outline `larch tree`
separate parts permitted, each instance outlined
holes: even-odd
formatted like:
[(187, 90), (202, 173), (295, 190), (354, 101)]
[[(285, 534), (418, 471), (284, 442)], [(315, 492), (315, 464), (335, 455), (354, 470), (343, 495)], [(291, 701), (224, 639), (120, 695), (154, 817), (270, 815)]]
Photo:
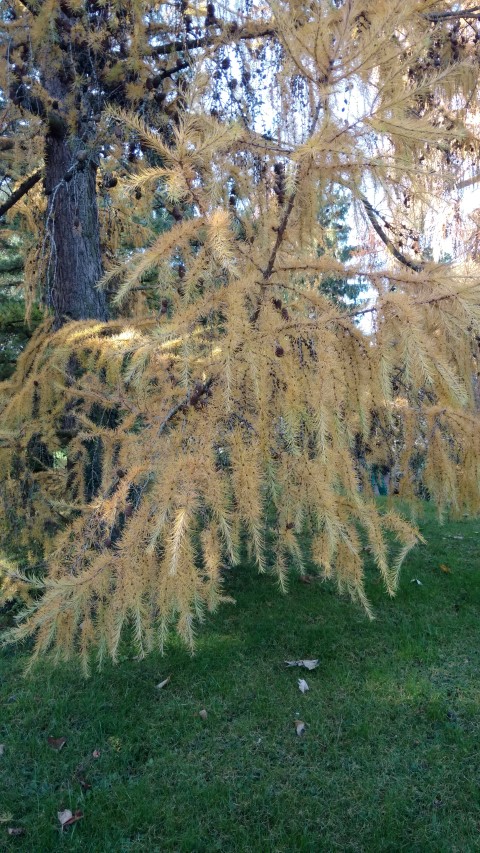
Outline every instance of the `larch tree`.
[[(123, 628), (131, 624), (140, 655), (164, 641), (172, 624), (193, 645), (195, 620), (222, 601), (224, 566), (238, 562), (245, 544), (260, 571), (273, 571), (284, 589), (291, 565), (302, 571), (306, 560), (370, 611), (363, 583), (363, 548), (368, 546), (388, 593), (395, 593), (402, 561), (420, 534), (391, 504), (385, 509), (375, 503), (370, 473), (375, 465), (393, 471), (399, 496), (415, 506), (421, 493), (435, 501), (440, 512), (480, 510), (480, 432), (472, 382), (480, 330), (480, 284), (478, 262), (464, 253), (450, 263), (429, 261), (421, 230), (435, 211), (448, 219), (458, 208), (460, 187), (476, 180), (479, 149), (477, 80), (478, 6), (460, 12), (456, 3), (433, 0), (331, 0), (270, 2), (236, 11), (234, 33), (248, 33), (248, 69), (230, 50), (191, 61), (180, 107), (166, 134), (145, 111), (123, 111), (113, 98), (103, 118), (113, 140), (118, 127), (142, 150), (135, 173), (117, 185), (118, 204), (127, 210), (137, 202), (173, 214), (149, 245), (112, 261), (100, 282), (121, 314), (109, 322), (78, 322), (36, 333), (5, 391), (1, 418), (4, 532), (47, 560), (46, 577), (7, 570), (9, 589), (35, 592), (8, 640), (35, 637), (35, 656), (52, 651), (59, 660), (78, 653), (87, 669), (92, 651), (115, 658)], [(383, 250), (375, 252), (371, 240), (350, 258), (340, 255), (323, 212), (342, 195)], [(262, 62), (255, 89), (266, 123), (252, 122), (243, 102), (225, 110), (239, 87), (238, 75), (250, 82)], [(331, 281), (365, 282), (374, 296), (366, 307), (338, 299)], [(145, 15), (125, 40), (130, 47), (149, 19)], [(360, 317), (371, 319), (368, 335), (357, 325)], [(217, 86), (222, 71), (228, 72), (228, 86)], [(210, 27), (216, 27), (213, 7), (207, 7)], [(97, 7), (121, 12), (125, 3)]]
[[(113, 147), (104, 115), (105, 107), (114, 105), (135, 111), (154, 124), (167, 139), (183, 105), (182, 89), (198, 56), (217, 56), (220, 70), (225, 45), (242, 56), (242, 43), (270, 35), (266, 25), (244, 16), (240, 27), (232, 14), (216, 17), (214, 5), (188, 11), (188, 3), (162, 4), (135, 0), (106, 3), (95, 0), (0, 0), (0, 149), (8, 153), (9, 165), (2, 188), (7, 197), (0, 201), (0, 217), (12, 209), (25, 215), (25, 205), (39, 209), (34, 229), (35, 243), (27, 263), (26, 288), (29, 301), (40, 300), (52, 311), (56, 328), (71, 319), (107, 319), (108, 296), (95, 286), (102, 275), (105, 256), (117, 248), (116, 238), (127, 216), (109, 192), (139, 154), (135, 141), (117, 128), (117, 144)], [(245, 77), (240, 88), (254, 101), (253, 89)]]

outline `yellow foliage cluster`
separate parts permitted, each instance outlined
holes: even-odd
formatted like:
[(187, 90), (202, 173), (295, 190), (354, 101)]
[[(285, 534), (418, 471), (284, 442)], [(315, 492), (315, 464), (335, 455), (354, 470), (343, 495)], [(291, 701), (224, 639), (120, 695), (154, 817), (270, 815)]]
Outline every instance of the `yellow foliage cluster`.
[[(116, 288), (117, 304), (129, 297), (152, 267), (158, 271), (158, 312), (145, 310), (144, 317), (126, 322), (69, 324), (53, 335), (45, 328), (38, 333), (4, 393), (0, 457), (7, 532), (15, 528), (27, 544), (36, 539), (48, 550), (48, 573), (40, 594), (11, 635), (15, 640), (35, 634), (37, 656), (53, 647), (59, 660), (79, 651), (87, 667), (92, 647), (115, 658), (124, 624), (131, 623), (140, 654), (163, 642), (171, 623), (191, 646), (195, 620), (222, 600), (222, 568), (238, 560), (244, 539), (260, 571), (273, 570), (285, 587), (288, 567), (309, 560), (369, 609), (363, 585), (363, 550), (368, 546), (389, 593), (395, 592), (401, 561), (418, 539), (418, 531), (391, 507), (383, 512), (375, 502), (371, 479), (372, 465), (389, 469), (400, 496), (414, 502), (422, 487), (442, 510), (480, 510), (480, 430), (474, 400), (475, 340), (480, 334), (480, 276), (476, 262), (435, 263), (384, 238), (384, 253), (361, 252), (345, 267), (328, 251), (318, 206), (338, 186), (348, 191), (359, 215), (385, 237), (387, 218), (418, 226), (437, 198), (448, 201), (459, 174), (434, 167), (455, 140), (478, 152), (478, 140), (466, 121), (476, 102), (469, 69), (447, 62), (413, 82), (407, 70), (423, 60), (432, 25), (427, 15), (453, 4), (413, 0), (305, 4), (296, 1), (268, 4), (277, 41), (282, 46), (282, 64), (272, 67), (271, 100), (281, 114), (276, 135), (263, 136), (236, 124), (222, 125), (202, 107), (209, 95), (204, 73), (192, 82), (183, 116), (169, 144), (138, 117), (111, 112), (111, 120), (126, 123), (161, 159), (162, 167), (143, 169), (123, 192), (152, 185), (182, 209), (177, 222), (149, 246), (107, 272), (102, 285)], [(365, 282), (375, 295), (367, 307), (337, 306), (324, 287), (329, 277), (340, 274)], [(432, 110), (418, 108), (426, 97), (446, 104), (453, 120), (443, 125)], [(375, 191), (385, 213), (382, 218), (365, 198)], [(340, 103), (352, 91), (351, 116), (344, 119)], [(297, 101), (292, 80), (301, 77), (306, 97)], [(372, 318), (370, 335), (358, 328), (359, 316)], [(458, 170), (470, 167), (464, 156)]]

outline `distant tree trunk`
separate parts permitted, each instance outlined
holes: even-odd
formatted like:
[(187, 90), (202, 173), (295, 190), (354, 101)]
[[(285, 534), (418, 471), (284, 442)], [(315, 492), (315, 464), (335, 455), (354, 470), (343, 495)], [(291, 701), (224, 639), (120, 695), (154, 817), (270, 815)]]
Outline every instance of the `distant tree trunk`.
[(46, 229), (48, 258), (46, 304), (53, 310), (56, 329), (70, 320), (92, 319), (106, 320), (108, 316), (106, 297), (96, 286), (102, 274), (96, 183), (97, 164), (92, 153), (79, 139), (68, 135), (62, 118), (58, 115), (55, 121), (51, 120), (45, 147), (45, 190), (48, 200)]

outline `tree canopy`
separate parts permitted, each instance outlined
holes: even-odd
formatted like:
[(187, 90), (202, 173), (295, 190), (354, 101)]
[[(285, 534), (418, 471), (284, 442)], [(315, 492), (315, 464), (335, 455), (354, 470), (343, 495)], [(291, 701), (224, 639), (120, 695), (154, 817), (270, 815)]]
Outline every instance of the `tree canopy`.
[[(222, 601), (224, 566), (239, 561), (245, 545), (261, 571), (273, 571), (285, 589), (289, 567), (311, 563), (370, 610), (363, 586), (363, 553), (368, 546), (389, 594), (395, 592), (401, 563), (420, 534), (393, 506), (383, 509), (375, 502), (372, 469), (389, 471), (397, 493), (414, 505), (420, 495), (431, 497), (442, 512), (480, 510), (480, 435), (473, 383), (480, 335), (480, 285), (478, 264), (459, 212), (462, 190), (477, 179), (479, 8), (434, 0), (326, 0), (314, 4), (292, 0), (225, 7), (131, 3), (52, 2), (7, 4), (4, 14), (10, 47), (5, 65), (14, 112), (5, 111), (6, 135), (15, 140), (14, 169), (27, 172), (26, 159), (46, 175), (30, 192), (37, 192), (33, 274), (26, 281), (27, 292), (42, 292), (54, 318), (35, 333), (3, 395), (1, 422), (5, 541), (15, 536), (31, 563), (46, 558), (46, 578), (14, 571), (10, 578), (35, 590), (22, 619), (9, 638), (35, 637), (36, 655), (54, 649), (59, 659), (79, 652), (86, 667), (92, 650), (115, 657), (124, 625), (131, 624), (140, 654), (164, 642), (171, 624), (192, 645), (195, 620)], [(346, 250), (340, 206), (347, 204), (364, 239), (355, 251)], [(442, 227), (451, 261), (432, 260)], [(352, 304), (359, 287), (369, 288), (369, 304)], [(75, 312), (64, 293), (85, 299)], [(33, 216), (23, 196), (23, 215)]]

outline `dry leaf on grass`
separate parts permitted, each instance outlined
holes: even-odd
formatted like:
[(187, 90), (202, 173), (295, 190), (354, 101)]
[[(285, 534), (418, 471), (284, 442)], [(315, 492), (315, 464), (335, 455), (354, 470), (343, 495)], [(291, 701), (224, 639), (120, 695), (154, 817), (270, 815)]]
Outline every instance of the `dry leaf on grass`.
[(297, 736), (300, 736), (305, 733), (305, 723), (302, 721), (297, 719), (293, 721), (295, 726)]
[(307, 691), (309, 690), (309, 686), (305, 679), (298, 679), (298, 685), (299, 689), (303, 694)]
[(315, 669), (319, 664), (319, 659), (303, 659), (301, 660), (289, 660), (285, 661), (287, 666), (302, 666), (309, 670)]
[(56, 738), (52, 737), (48, 737), (47, 741), (49, 746), (56, 751), (60, 751), (65, 745), (67, 741), (65, 737)]
[(206, 720), (208, 715), (206, 710), (204, 709), (203, 709), (199, 711), (199, 715), (202, 720)]
[(171, 677), (169, 676), (166, 678), (158, 684), (156, 685), (157, 689), (161, 689), (165, 687), (170, 681)]
[(440, 564), (439, 567), (442, 572), (447, 574), (451, 573), (451, 569), (447, 566), (444, 564)]
[(21, 827), (9, 827), (7, 830), (8, 835), (11, 836), (20, 836), (24, 835), (26, 831), (25, 828)]
[(58, 819), (62, 827), (62, 829), (67, 826), (71, 825), (79, 820), (83, 818), (83, 814), (79, 809), (72, 813), (72, 811), (68, 809), (57, 812)]

